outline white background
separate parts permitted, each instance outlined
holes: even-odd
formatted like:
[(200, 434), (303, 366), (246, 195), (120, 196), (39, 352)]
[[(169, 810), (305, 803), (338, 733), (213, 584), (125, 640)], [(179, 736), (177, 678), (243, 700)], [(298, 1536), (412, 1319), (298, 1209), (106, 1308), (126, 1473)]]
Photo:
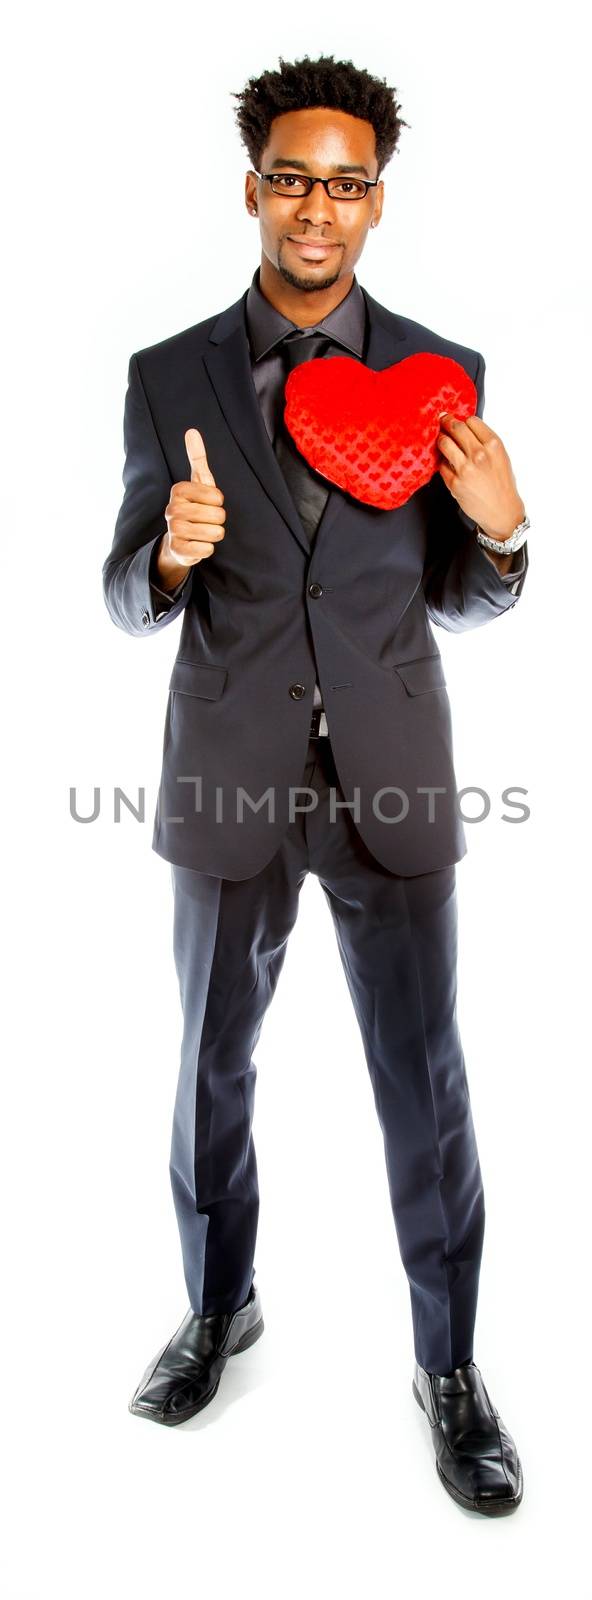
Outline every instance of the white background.
[[(2, 1283), (3, 1590), (8, 1600), (201, 1595), (260, 1597), (460, 1594), (583, 1593), (588, 1504), (589, 1208), (588, 558), (589, 308), (584, 261), (588, 65), (574, 5), (405, 5), (241, 9), (120, 2), (115, 7), (30, 6), (14, 21), (3, 81), (9, 222), (3, 250), (4, 646), (3, 900), (6, 944)], [(139, 640), (112, 627), (100, 579), (121, 497), (123, 403), (129, 354), (226, 307), (245, 290), (259, 259), (258, 228), (242, 204), (248, 158), (239, 141), (231, 92), (279, 59), (324, 52), (348, 58), (394, 84), (408, 123), (385, 177), (384, 215), (357, 268), (358, 280), (381, 302), (486, 355), (485, 420), (503, 436), (532, 522), (526, 590), (513, 611), (464, 636), (438, 632), (452, 704), (458, 782), (490, 790), (491, 817), (468, 828), (469, 853), (457, 867), (460, 920), (459, 1014), (486, 1192), (487, 1220), (474, 1358), (522, 1454), (526, 1492), (518, 1513), (497, 1523), (461, 1511), (439, 1485), (427, 1425), (411, 1395), (412, 1333), (407, 1283), (399, 1260), (370, 1082), (321, 887), (308, 878), (279, 986), (261, 1033), (255, 1129), (262, 1200), (256, 1266), (266, 1325), (264, 1338), (226, 1369), (216, 1401), (183, 1429), (161, 1429), (128, 1414), (128, 1400), (150, 1358), (181, 1321), (187, 1302), (167, 1165), (182, 1020), (173, 965), (171, 870), (150, 848), (167, 688), (181, 624)], [(113, 785), (146, 793), (146, 821), (112, 822)], [(501, 789), (527, 787), (531, 818), (517, 827), (502, 821)], [(100, 786), (101, 818), (86, 827), (69, 819), (69, 785), (86, 811)], [(207, 416), (187, 416), (207, 438)]]

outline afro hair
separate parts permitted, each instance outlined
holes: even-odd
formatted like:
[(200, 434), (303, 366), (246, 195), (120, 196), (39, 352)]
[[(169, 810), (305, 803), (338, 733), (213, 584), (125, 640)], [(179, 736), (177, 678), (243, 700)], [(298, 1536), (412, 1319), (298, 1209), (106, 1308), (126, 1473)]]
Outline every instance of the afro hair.
[(249, 79), (244, 89), (232, 95), (238, 102), (235, 114), (242, 141), (255, 170), (259, 169), (262, 153), (268, 141), (272, 121), (283, 113), (314, 107), (335, 109), (367, 121), (374, 128), (378, 175), (394, 153), (402, 126), (410, 126), (400, 116), (395, 89), (347, 60), (336, 62), (333, 56), (321, 56), (314, 60), (305, 57), (290, 63), (279, 57), (280, 70), (268, 71)]

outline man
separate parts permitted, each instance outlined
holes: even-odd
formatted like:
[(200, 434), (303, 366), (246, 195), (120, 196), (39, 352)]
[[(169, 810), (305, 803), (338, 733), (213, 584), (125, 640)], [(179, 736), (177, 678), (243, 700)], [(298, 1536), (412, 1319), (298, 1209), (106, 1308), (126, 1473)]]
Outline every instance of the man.
[[(125, 415), (125, 494), (104, 572), (105, 600), (114, 622), (132, 634), (153, 633), (184, 613), (181, 639), (170, 682), (153, 849), (172, 864), (175, 948), (184, 1024), (169, 1164), (190, 1307), (178, 1330), (152, 1361), (129, 1404), (132, 1412), (168, 1425), (182, 1423), (212, 1400), (228, 1357), (258, 1339), (264, 1326), (254, 1268), (259, 1192), (252, 1126), (256, 1069), (252, 1055), (282, 965), (304, 875), (315, 871), (328, 901), (364, 1047), (385, 1145), (387, 1174), (399, 1249), (409, 1280), (415, 1349), (413, 1391), (428, 1420), (442, 1483), (460, 1504), (489, 1515), (512, 1511), (523, 1496), (520, 1460), (473, 1360), (473, 1336), (484, 1223), (483, 1189), (456, 1009), (456, 863), (467, 851), (456, 800), (449, 703), (432, 621), (454, 631), (482, 624), (516, 604), (527, 572), (525, 511), (502, 440), (483, 422), (483, 356), (379, 305), (358, 283), (354, 268), (384, 206), (383, 169), (396, 147), (402, 122), (392, 89), (349, 62), (305, 58), (248, 81), (236, 115), (252, 166), (245, 178), (245, 205), (260, 227), (261, 261), (249, 288), (233, 306), (131, 357)], [(476, 382), (477, 414), (466, 421), (441, 417), (439, 473), (396, 511), (376, 510), (330, 484), (300, 455), (282, 419), (286, 376), (302, 359), (346, 355), (380, 371), (421, 350), (452, 356)]]

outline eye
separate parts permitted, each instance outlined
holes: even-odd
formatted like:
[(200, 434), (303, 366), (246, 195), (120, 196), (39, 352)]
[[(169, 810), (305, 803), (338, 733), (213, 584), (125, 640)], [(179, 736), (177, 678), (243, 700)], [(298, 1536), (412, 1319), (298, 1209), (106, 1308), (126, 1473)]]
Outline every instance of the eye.
[(332, 192), (343, 195), (362, 195), (365, 191), (365, 184), (357, 180), (336, 180), (332, 186)]
[(290, 189), (303, 186), (302, 179), (299, 175), (293, 174), (277, 174), (274, 178), (274, 187), (286, 189)]

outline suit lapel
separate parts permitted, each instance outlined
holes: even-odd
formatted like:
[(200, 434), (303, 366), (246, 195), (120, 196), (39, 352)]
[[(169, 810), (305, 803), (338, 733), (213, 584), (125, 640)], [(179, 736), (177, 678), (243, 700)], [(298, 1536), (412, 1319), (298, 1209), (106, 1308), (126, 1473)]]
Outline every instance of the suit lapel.
[[(210, 346), (203, 359), (225, 418), (248, 463), (306, 555), (310, 557), (311, 547), (286, 483), (264, 423), (252, 377), (244, 310), (246, 293), (218, 317), (210, 333)], [(381, 370), (404, 357), (408, 340), (398, 318), (382, 307), (363, 289), (368, 312), (369, 332), (366, 365), (374, 370)], [(333, 522), (340, 508), (351, 498), (335, 486), (330, 492), (312, 546)]]

